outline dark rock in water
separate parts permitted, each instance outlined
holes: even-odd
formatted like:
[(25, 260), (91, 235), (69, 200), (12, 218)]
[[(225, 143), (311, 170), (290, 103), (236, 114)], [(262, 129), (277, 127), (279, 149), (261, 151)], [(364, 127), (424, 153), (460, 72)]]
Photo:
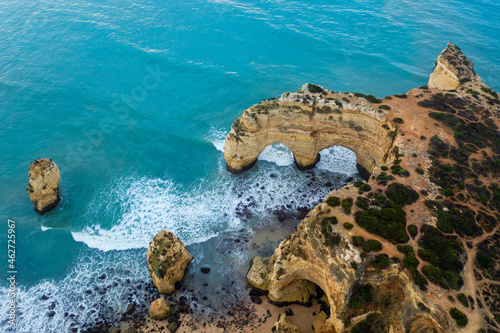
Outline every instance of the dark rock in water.
[(275, 178), (277, 176), (274, 174), (270, 174), (271, 179), (272, 178)]
[(330, 182), (327, 182), (323, 185), (327, 187), (331, 187), (334, 185)]
[(45, 295), (44, 295), (40, 298), (43, 300), (47, 300), (49, 297)]
[(135, 312), (135, 305), (134, 303), (130, 303), (127, 308), (125, 313), (129, 315), (130, 315)]
[(105, 276), (107, 275), (103, 274), (97, 278), (101, 279), (105, 279), (107, 277)]
[(261, 290), (253, 288), (249, 292), (249, 296), (264, 296), (265, 294), (265, 292)]
[(56, 303), (54, 302), (53, 302), (49, 305), (48, 309), (51, 310), (52, 310), (56, 307)]
[(348, 183), (353, 181), (354, 180), (353, 177), (350, 177), (346, 178), (345, 182), (347, 182)]
[[(253, 215), (249, 208), (250, 207), (254, 205), (253, 203), (247, 204), (242, 203), (244, 202), (240, 202), (236, 207), (235, 211), (236, 215), (237, 216), (241, 218), (248, 219), (252, 218)], [(249, 199), (246, 200), (249, 201)]]
[(46, 315), (49, 317), (53, 317), (55, 315), (55, 311), (51, 311)]
[(202, 273), (207, 274), (209, 273), (211, 269), (208, 267), (202, 267), (200, 270)]
[(85, 291), (86, 294), (90, 294), (93, 292), (89, 289)]
[(257, 296), (251, 296), (251, 301), (256, 304), (261, 304), (262, 302), (261, 298)]
[(294, 314), (293, 310), (290, 308), (288, 308), (285, 312), (286, 316), (293, 316)]
[(180, 326), (180, 322), (178, 321), (174, 321), (174, 322), (167, 324), (167, 327), (171, 333), (173, 333), (177, 331), (177, 330)]
[(299, 220), (300, 220), (304, 219), (307, 215), (309, 213), (305, 212), (299, 212), (301, 213), (297, 214), (296, 218)]
[(291, 217), (289, 213), (286, 212), (286, 210), (285, 206), (280, 206), (280, 207), (272, 212), (272, 214), (276, 216), (279, 222), (282, 222)]

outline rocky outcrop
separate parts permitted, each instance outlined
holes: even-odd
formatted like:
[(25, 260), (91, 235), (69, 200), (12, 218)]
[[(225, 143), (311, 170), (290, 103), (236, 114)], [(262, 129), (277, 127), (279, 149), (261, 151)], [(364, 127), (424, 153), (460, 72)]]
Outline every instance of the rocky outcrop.
[(150, 314), (153, 319), (157, 319), (160, 320), (166, 318), (170, 312), (170, 307), (164, 297), (160, 297), (151, 303), (150, 310)]
[(281, 313), (283, 314), (280, 314), (279, 319), (274, 325), (271, 330), (274, 333), (299, 333), (299, 332), (298, 328), (289, 321), (285, 313)]
[[(267, 291), (270, 300), (281, 302), (280, 295), (297, 294), (297, 284), (314, 283), (326, 294), (326, 302), (329, 306), (330, 316), (322, 315), (323, 321), (315, 322), (316, 332), (344, 332), (367, 319), (371, 314), (370, 321), (383, 317), (388, 319), (387, 329), (396, 332), (405, 332), (417, 318), (426, 317), (426, 321), (419, 320), (420, 328), (409, 332), (424, 332), (421, 327), (436, 328), (436, 332), (444, 332), (447, 324), (445, 320), (438, 322), (435, 318), (444, 318), (442, 310), (436, 309), (433, 317), (417, 306), (425, 302), (413, 286), (408, 274), (397, 265), (393, 265), (390, 269), (382, 271), (375, 270), (360, 259), (361, 251), (353, 246), (349, 238), (343, 236), (342, 227), (334, 225), (331, 231), (341, 237), (337, 245), (328, 245), (321, 222), (330, 216), (330, 209), (326, 203), (322, 203), (312, 210), (289, 239), (282, 242), (271, 258), (255, 257), (246, 278), (253, 287)], [(354, 283), (371, 285), (373, 289), (372, 301), (356, 312), (349, 304), (349, 295), (353, 295)]]
[(161, 294), (171, 294), (175, 289), (174, 285), (184, 277), (185, 270), (193, 258), (186, 249), (183, 242), (170, 231), (161, 230), (153, 239), (150, 243), (147, 253), (148, 268), (149, 274), (153, 282)]
[[(376, 99), (332, 92), (313, 85), (307, 85), (298, 92), (283, 94), (280, 98), (264, 101), (244, 111), (242, 116), (236, 120), (226, 138), (225, 155), (228, 171), (240, 172), (250, 167), (264, 147), (279, 141), (291, 149), (300, 168), (313, 166), (319, 150), (330, 145), (342, 145), (354, 151), (358, 161), (370, 174), (366, 182), (347, 186), (330, 194), (307, 215), (290, 237), (282, 242), (270, 258), (253, 258), (246, 278), (252, 286), (265, 292), (272, 303), (307, 303), (312, 298), (324, 294), (322, 310), (313, 325), (316, 332), (439, 332), (476, 331), (496, 330), (500, 321), (496, 305), (500, 288), (494, 287), (500, 282), (498, 265), (491, 264), (499, 257), (495, 241), (500, 230), (500, 204), (499, 169), (500, 147), (500, 101), (497, 93), (485, 85), (474, 71), (473, 63), (451, 42), (439, 57), (427, 87), (412, 89), (408, 93), (384, 97), (385, 113), (375, 109)], [(380, 245), (375, 253), (364, 243), (367, 239)], [(455, 301), (462, 298), (463, 307)]]
[(244, 111), (241, 117), (235, 120), (226, 138), (224, 153), (228, 171), (238, 173), (251, 168), (265, 147), (278, 142), (288, 147), (293, 153), (297, 166), (301, 169), (312, 168), (319, 159), (319, 152), (324, 149), (336, 145), (347, 147), (355, 152), (359, 166), (371, 173), (376, 166), (384, 163), (392, 146), (393, 138), (390, 133), (390, 124), (388, 124), (386, 111), (370, 104), (365, 98), (349, 93), (336, 93), (308, 83), (297, 93), (286, 93), (276, 98), (257, 104)]
[(435, 68), (429, 79), (428, 86), (430, 88), (434, 88), (442, 90), (456, 90), (460, 85), (473, 80), (480, 80), (478, 75), (475, 72), (473, 63), (469, 58), (465, 56), (461, 49), (450, 42), (447, 46), (441, 53), (437, 59)]
[(31, 202), (35, 203), (34, 208), (37, 213), (41, 215), (54, 208), (60, 202), (58, 181), (60, 180), (60, 171), (56, 164), (50, 159), (38, 159), (30, 164), (29, 171), (29, 183), (27, 189), (29, 193)]

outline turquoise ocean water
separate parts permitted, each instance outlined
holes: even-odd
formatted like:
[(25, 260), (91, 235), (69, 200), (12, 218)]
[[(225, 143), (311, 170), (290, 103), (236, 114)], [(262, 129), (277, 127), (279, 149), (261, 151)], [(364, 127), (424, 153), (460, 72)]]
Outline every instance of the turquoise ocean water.
[[(457, 44), (474, 61), (477, 72), (489, 86), (500, 91), (500, 3), (486, 0), (466, 1), (278, 1), (207, 1), (64, 1), (44, 0), (37, 2), (4, 1), (0, 3), (0, 245), (0, 309), (0, 331), (13, 332), (66, 332), (103, 318), (116, 320), (130, 302), (144, 303), (148, 278), (145, 254), (149, 242), (160, 229), (171, 229), (184, 241), (195, 258), (185, 279), (193, 295), (207, 295), (209, 300), (198, 307), (216, 313), (218, 309), (244, 296), (244, 276), (250, 254), (270, 255), (275, 244), (252, 248), (252, 239), (264, 228), (294, 227), (295, 220), (278, 221), (279, 214), (296, 217), (308, 209), (332, 189), (357, 176), (353, 152), (337, 147), (322, 152), (322, 160), (314, 171), (318, 181), (313, 183), (311, 172), (297, 172), (289, 152), (279, 144), (265, 150), (255, 168), (241, 176), (227, 174), (221, 152), (225, 134), (244, 109), (264, 99), (299, 89), (307, 81), (338, 91), (358, 91), (382, 97), (426, 84), (435, 59), (449, 40)], [(29, 163), (38, 158), (52, 158), (61, 169), (61, 204), (54, 210), (41, 217), (36, 214), (25, 190)], [(7, 219), (16, 221), (17, 323), (15, 329), (7, 323)], [(214, 290), (231, 290), (231, 296), (214, 297)], [(211, 274), (200, 277), (199, 267), (211, 266)], [(201, 286), (210, 283), (210, 293)]]

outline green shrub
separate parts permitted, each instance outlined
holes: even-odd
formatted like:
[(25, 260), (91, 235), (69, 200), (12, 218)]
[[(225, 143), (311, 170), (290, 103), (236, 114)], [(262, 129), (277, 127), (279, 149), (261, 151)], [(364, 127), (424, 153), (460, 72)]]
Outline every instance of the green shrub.
[(494, 97), (494, 98), (498, 98), (498, 94), (493, 90), (491, 88), (481, 87), (481, 90), (484, 92), (488, 93)]
[(442, 231), (446, 233), (451, 233), (454, 231), (462, 237), (467, 236), (475, 237), (481, 235), (483, 232), (481, 228), (477, 225), (475, 218), (475, 212), (469, 208), (464, 206), (454, 204), (446, 200), (441, 206), (435, 207), (434, 211), (437, 217), (437, 227)]
[(382, 243), (377, 240), (372, 239), (365, 241), (362, 247), (363, 251), (368, 252), (377, 252), (381, 250), (382, 250)]
[(457, 297), (460, 302), (461, 302), (464, 307), (469, 307), (469, 302), (466, 295), (462, 293), (460, 293)]
[(458, 257), (465, 251), (456, 236), (450, 236), (444, 235), (441, 231), (434, 227), (429, 225), (423, 225), (420, 230), (421, 236), (418, 243), (421, 248), (419, 255), (422, 259), (429, 262), (439, 268), (449, 286), (454, 289), (458, 289), (463, 285), (463, 281), (459, 275), (463, 269), (463, 264)]
[(423, 175), (424, 174), (424, 170), (421, 168), (416, 168), (416, 170), (415, 170), (418, 174)]
[(451, 308), (449, 312), (452, 318), (455, 319), (456, 322), (458, 326), (463, 327), (467, 326), (468, 322), (467, 316), (461, 312), (461, 311), (456, 308)]
[(381, 206), (386, 202), (387, 198), (382, 194), (378, 193), (374, 195), (374, 199), (371, 202), (371, 204), (377, 206)]
[(406, 243), (409, 239), (409, 237), (406, 231), (406, 213), (399, 207), (397, 206), (393, 208), (383, 208), (379, 210), (372, 208), (362, 211), (356, 212), (355, 219), (358, 225), (370, 232), (378, 235), (390, 241), (394, 244)]
[(440, 258), (437, 255), (430, 251), (422, 249), (419, 249), (418, 252), (418, 256), (423, 260), (430, 263), (435, 266), (439, 266), (440, 262)]
[(343, 227), (348, 230), (351, 230), (353, 228), (353, 224), (347, 222), (343, 224)]
[(369, 200), (366, 198), (359, 196), (356, 201), (355, 205), (361, 209), (365, 210), (369, 208)]
[(448, 297), (449, 301), (454, 303), (455, 301), (456, 300), (452, 297), (454, 296), (449, 295)]
[(422, 273), (433, 283), (438, 285), (444, 289), (449, 289), (448, 285), (445, 280), (441, 272), (437, 267), (431, 265), (427, 265), (422, 268)]
[(369, 284), (360, 284), (357, 280), (353, 286), (352, 292), (349, 301), (349, 306), (354, 309), (361, 309), (364, 304), (372, 301), (373, 295), (373, 287)]
[(382, 103), (382, 100), (378, 99), (372, 95), (367, 95), (360, 93), (354, 93), (354, 95), (358, 97), (362, 97), (369, 101), (371, 103), (377, 104), (378, 103)]
[(340, 198), (334, 196), (330, 196), (326, 201), (329, 206), (333, 207), (340, 206), (341, 202), (340, 203)]
[(405, 94), (397, 94), (399, 95), (394, 95), (394, 96), (402, 99), (406, 99), (408, 96)]
[(366, 192), (371, 191), (372, 188), (367, 184), (363, 184), (360, 188), (361, 191)]
[(389, 267), (390, 263), (388, 255), (384, 254), (380, 254), (375, 257), (375, 259), (371, 262), (371, 266), (377, 269), (378, 270), (387, 269), (385, 268)]
[(388, 105), (382, 105), (378, 107), (380, 108), (378, 109), (387, 110), (391, 110), (391, 107)]
[(384, 180), (388, 181), (390, 180), (394, 180), (394, 177), (390, 175), (388, 175), (384, 172), (380, 172), (382, 173), (380, 174), (376, 177), (376, 180)]
[(391, 166), (391, 172), (396, 175), (402, 176), (403, 177), (407, 177), (410, 175), (409, 171), (408, 171), (400, 166), (399, 164), (396, 164)]
[(418, 232), (418, 227), (416, 225), (412, 224), (407, 227), (408, 231), (408, 232), (413, 239), (417, 236)]
[(364, 237), (360, 236), (353, 236), (352, 238), (353, 242), (353, 245), (357, 247), (361, 246), (363, 245), (365, 240), (364, 241)]
[(391, 183), (385, 192), (385, 195), (397, 205), (400, 206), (410, 205), (418, 200), (419, 196), (418, 192), (404, 185), (397, 183)]
[(401, 124), (405, 123), (403, 122), (405, 121), (401, 118), (397, 117), (393, 119), (394, 123)]
[(384, 165), (380, 167), (382, 169), (380, 170), (387, 171), (388, 169), (388, 167)]
[(308, 88), (309, 92), (314, 93), (322, 93), (323, 91), (323, 90), (320, 86), (312, 84), (308, 84)]
[(351, 213), (351, 209), (353, 205), (353, 199), (351, 198), (346, 198), (341, 201), (341, 204), (343, 209), (346, 214), (350, 214)]
[(491, 267), (492, 262), (492, 258), (487, 254), (483, 252), (478, 252), (476, 256), (476, 259), (479, 265), (483, 268), (487, 269)]
[(353, 187), (359, 188), (364, 184), (363, 181), (358, 181), (353, 184), (355, 186)]
[(331, 216), (333, 217), (327, 217), (323, 218), (322, 222), (324, 222), (334, 225), (338, 224), (338, 220), (336, 216)]
[(338, 222), (337, 218), (335, 216), (333, 220), (333, 218), (326, 218), (322, 219), (321, 224), (321, 232), (325, 239), (324, 245), (327, 246), (334, 246), (340, 244), (341, 238), (341, 236), (336, 233), (333, 233), (332, 223), (333, 224), (337, 224)]

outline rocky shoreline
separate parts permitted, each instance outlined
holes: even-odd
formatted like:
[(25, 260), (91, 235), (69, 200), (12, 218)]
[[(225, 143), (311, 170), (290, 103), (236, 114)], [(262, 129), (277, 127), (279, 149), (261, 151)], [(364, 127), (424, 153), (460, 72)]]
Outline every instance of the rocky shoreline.
[[(147, 255), (152, 282), (148, 280), (135, 287), (147, 289), (147, 296), (143, 303), (130, 305), (118, 320), (103, 319), (94, 325), (81, 327), (83, 332), (228, 332), (270, 329), (276, 332), (303, 332), (305, 322), (316, 333), (341, 332), (500, 332), (500, 253), (497, 246), (500, 236), (500, 101), (497, 93), (487, 86), (474, 71), (473, 62), (450, 42), (438, 58), (428, 84), (400, 95), (391, 95), (381, 99), (359, 93), (340, 93), (307, 83), (296, 93), (286, 93), (248, 108), (233, 124), (226, 138), (224, 158), (231, 173), (238, 174), (250, 169), (266, 146), (279, 142), (291, 149), (298, 169), (309, 170), (316, 164), (321, 150), (338, 144), (354, 151), (364, 179), (331, 192), (313, 207), (301, 207), (291, 216), (286, 206), (273, 212), (280, 222), (298, 218), (301, 222), (295, 224), (266, 257), (255, 253), (246, 276), (249, 284), (238, 295), (233, 288), (222, 289), (229, 301), (208, 312), (209, 306), (199, 309), (209, 296), (198, 296), (193, 288), (181, 281), (183, 274), (192, 258), (179, 238), (163, 230), (152, 242)], [(250, 246), (250, 237), (240, 234), (228, 237), (235, 246)], [(252, 202), (238, 205), (238, 214), (243, 219), (252, 217)], [(156, 302), (150, 311), (150, 303), (156, 300), (164, 306), (159, 316)], [(312, 311), (300, 310), (296, 304), (313, 306)], [(294, 319), (294, 312), (304, 312), (300, 321)], [(223, 250), (228, 257), (232, 255), (230, 245)], [(197, 274), (211, 275), (208, 267)], [(165, 277), (172, 280), (160, 282)]]

